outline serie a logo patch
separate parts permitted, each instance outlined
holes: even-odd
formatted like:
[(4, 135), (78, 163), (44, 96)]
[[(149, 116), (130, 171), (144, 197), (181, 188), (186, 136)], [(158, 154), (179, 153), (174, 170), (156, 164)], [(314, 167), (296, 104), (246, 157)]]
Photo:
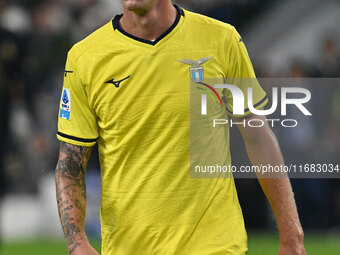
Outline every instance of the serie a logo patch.
[(62, 96), (60, 106), (60, 118), (66, 119), (68, 120), (70, 119), (71, 103), (71, 95), (69, 89), (65, 89), (64, 87), (62, 94)]

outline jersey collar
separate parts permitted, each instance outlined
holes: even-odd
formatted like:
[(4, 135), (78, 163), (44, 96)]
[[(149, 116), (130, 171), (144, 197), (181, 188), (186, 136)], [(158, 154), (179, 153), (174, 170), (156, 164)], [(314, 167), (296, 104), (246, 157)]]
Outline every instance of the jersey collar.
[(119, 21), (123, 15), (124, 14), (116, 15), (112, 21), (113, 29), (116, 30), (116, 29), (126, 36), (131, 38), (137, 41), (148, 44), (153, 45), (155, 45), (166, 36), (176, 27), (180, 20), (181, 16), (184, 16), (184, 12), (181, 8), (174, 4), (174, 8), (175, 7), (177, 11), (177, 15), (175, 20), (173, 24), (162, 34), (155, 40), (153, 41), (140, 38), (130, 34), (123, 30), (119, 24)]

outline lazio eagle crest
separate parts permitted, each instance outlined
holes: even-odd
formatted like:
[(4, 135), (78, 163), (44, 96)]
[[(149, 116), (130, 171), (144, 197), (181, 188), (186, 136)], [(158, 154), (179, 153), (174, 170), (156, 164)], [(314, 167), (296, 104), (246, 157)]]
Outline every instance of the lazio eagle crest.
[(212, 58), (214, 57), (212, 55), (211, 57), (207, 57), (201, 58), (196, 61), (192, 59), (186, 59), (178, 60), (179, 62), (192, 66), (189, 70), (190, 70), (190, 76), (192, 81), (196, 83), (199, 83), (203, 81), (204, 75), (203, 67), (201, 65), (203, 64)]

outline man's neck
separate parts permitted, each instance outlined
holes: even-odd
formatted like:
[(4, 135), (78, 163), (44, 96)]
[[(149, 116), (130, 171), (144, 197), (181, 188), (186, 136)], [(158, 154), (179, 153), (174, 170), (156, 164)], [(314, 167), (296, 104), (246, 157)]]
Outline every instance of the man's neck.
[(171, 1), (159, 1), (159, 3), (157, 4), (147, 12), (142, 14), (131, 11), (124, 9), (123, 12), (123, 16), (120, 20), (120, 25), (124, 31), (139, 38), (152, 41), (156, 39), (164, 33), (168, 29), (169, 29), (174, 22), (176, 18), (177, 14), (177, 10), (171, 3)]

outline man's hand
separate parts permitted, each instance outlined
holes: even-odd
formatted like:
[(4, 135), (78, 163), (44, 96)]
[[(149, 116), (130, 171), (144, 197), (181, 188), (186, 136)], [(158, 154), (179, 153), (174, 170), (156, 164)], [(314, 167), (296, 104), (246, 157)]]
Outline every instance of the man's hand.
[(278, 255), (306, 255), (306, 252), (304, 248), (303, 239), (304, 237), (302, 228), (297, 218), (297, 221), (293, 222), (292, 221), (288, 222), (287, 220), (286, 225), (286, 229), (284, 229), (280, 235), (280, 245)]
[(82, 243), (79, 247), (77, 247), (72, 254), (73, 255), (101, 255), (87, 242)]
[(86, 194), (85, 171), (88, 159), (91, 153), (91, 148), (73, 145), (62, 142), (60, 146), (59, 159), (57, 164), (55, 176), (56, 180), (56, 192), (58, 209), (61, 223), (67, 243), (69, 255), (82, 254), (80, 255), (91, 254), (98, 254), (89, 244), (84, 231), (86, 204)]
[(303, 242), (300, 242), (296, 243), (281, 243), (279, 248), (278, 255), (306, 255), (305, 248), (304, 250)]

